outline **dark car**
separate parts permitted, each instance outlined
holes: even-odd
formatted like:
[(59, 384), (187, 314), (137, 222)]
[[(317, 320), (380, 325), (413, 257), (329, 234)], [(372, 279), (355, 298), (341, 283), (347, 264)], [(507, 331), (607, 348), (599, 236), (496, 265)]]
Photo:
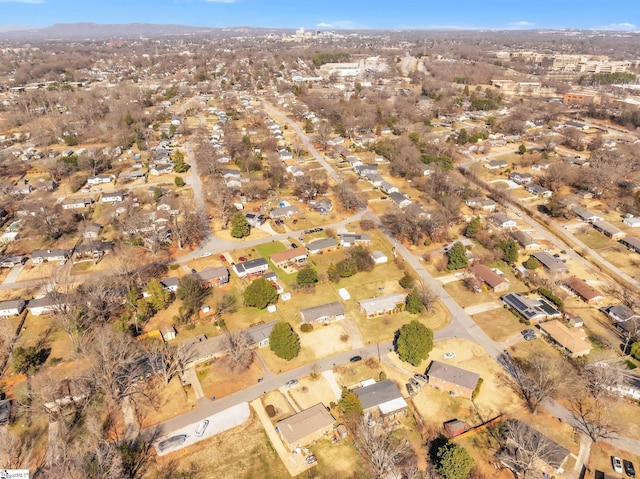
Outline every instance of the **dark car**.
[(351, 357), (349, 361), (352, 363), (358, 362), (362, 360), (362, 357), (358, 355), (356, 356)]
[(623, 464), (624, 470), (627, 476), (631, 478), (635, 478), (636, 476), (635, 470), (634, 466), (632, 462), (625, 459), (624, 461), (623, 459)]
[(418, 373), (414, 374), (414, 378), (418, 379), (419, 380), (424, 382), (428, 382), (428, 378), (425, 375), (421, 374), (416, 374)]
[(298, 245), (295, 243), (291, 243), (291, 247), (294, 249), (298, 248)]
[(158, 450), (162, 451), (169, 448), (178, 446), (186, 441), (187, 437), (186, 434), (179, 435), (173, 436), (158, 443)]
[(298, 380), (297, 379), (293, 379), (288, 381), (284, 384), (286, 385), (284, 386), (291, 387), (295, 385), (298, 384)]
[(192, 274), (196, 274), (197, 272), (197, 270), (192, 268), (191, 271)]
[(413, 387), (410, 383), (406, 383), (406, 389), (409, 395), (412, 396), (415, 394), (415, 391)]
[(408, 380), (411, 385), (418, 390), (422, 389), (422, 385), (414, 378), (409, 378), (409, 380)]
[(535, 336), (535, 331), (532, 329), (526, 329), (520, 332), (524, 336), (530, 335), (534, 334)]

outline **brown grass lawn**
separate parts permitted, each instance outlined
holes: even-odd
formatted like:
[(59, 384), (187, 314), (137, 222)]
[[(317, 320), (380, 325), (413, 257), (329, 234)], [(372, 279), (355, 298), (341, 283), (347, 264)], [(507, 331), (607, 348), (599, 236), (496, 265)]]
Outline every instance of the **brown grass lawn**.
[(482, 329), (486, 334), (494, 340), (499, 342), (504, 341), (511, 336), (528, 327), (527, 325), (520, 323), (517, 317), (507, 309), (503, 308), (498, 308), (493, 310), (474, 315), (473, 319)]
[(178, 377), (174, 377), (167, 386), (161, 378), (156, 378), (152, 385), (157, 394), (157, 402), (155, 408), (148, 404), (141, 404), (138, 411), (143, 419), (143, 427), (148, 427), (172, 418), (184, 413), (197, 405), (194, 393), (190, 386), (184, 387), (182, 386)]
[(474, 459), (475, 469), (479, 472), (485, 475), (481, 477), (489, 477), (493, 479), (509, 479), (515, 477), (507, 468), (498, 470), (491, 465), (495, 462), (494, 454), (498, 451), (499, 445), (496, 439), (487, 431), (485, 430), (478, 433), (455, 441), (456, 444), (466, 449)]
[(632, 277), (638, 279), (640, 276), (640, 255), (625, 248), (620, 245), (616, 245), (616, 246), (602, 250), (598, 252), (605, 259), (613, 264)]
[(257, 383), (257, 380), (264, 374), (256, 360), (252, 364), (247, 370), (240, 372), (233, 371), (227, 365), (223, 358), (212, 362), (200, 365), (196, 367), (197, 375), (206, 397), (214, 396), (217, 398), (223, 397), (234, 393), (244, 389)]
[(352, 318), (360, 330), (363, 336), (365, 344), (372, 344), (393, 339), (394, 334), (402, 325), (406, 324), (415, 319), (424, 324), (432, 330), (437, 330), (446, 326), (450, 320), (449, 311), (439, 302), (437, 302), (430, 313), (425, 312), (415, 315), (405, 311), (394, 314), (371, 318), (366, 318), (362, 313), (356, 312), (351, 313)]
[(595, 346), (600, 346), (590, 354), (590, 359), (594, 360), (596, 357), (602, 359), (608, 357), (616, 357), (621, 351), (620, 346), (622, 342), (618, 335), (613, 329), (610, 319), (603, 313), (599, 311), (594, 307), (589, 306), (577, 298), (570, 297), (564, 300), (566, 311), (582, 318), (590, 336), (597, 338)]
[(310, 447), (311, 452), (315, 455), (318, 461), (316, 468), (317, 471), (322, 473), (322, 477), (367, 477), (367, 472), (366, 467), (359, 453), (356, 450), (352, 439), (350, 436), (336, 444), (332, 444), (330, 440), (323, 440)]
[(261, 398), (262, 403), (265, 407), (271, 404), (275, 409), (275, 416), (271, 420), (274, 425), (280, 420), (288, 417), (294, 414), (295, 411), (283, 393), (278, 390), (274, 390), (269, 392)]
[(478, 293), (472, 292), (464, 285), (463, 281), (453, 281), (455, 282), (450, 282), (443, 285), (444, 289), (455, 299), (458, 304), (464, 308), (471, 306), (499, 300), (500, 295), (489, 290)]
[(589, 229), (586, 233), (579, 233), (575, 234), (575, 237), (584, 243), (590, 248), (597, 250), (615, 245), (615, 242), (606, 236), (593, 229)]
[(322, 375), (318, 374), (316, 378), (307, 377), (300, 380), (298, 385), (291, 388), (287, 391), (290, 396), (300, 409), (305, 409), (315, 405), (315, 404), (322, 403), (327, 406), (333, 401), (338, 401), (328, 383)]
[(70, 338), (67, 334), (56, 321), (46, 316), (33, 316), (28, 313), (23, 328), (15, 346), (30, 346), (35, 345), (41, 338), (45, 338), (45, 342), (51, 349), (49, 357), (49, 362), (53, 359), (65, 361), (72, 359), (74, 353), (72, 347)]
[(215, 436), (198, 444), (166, 456), (156, 458), (157, 467), (168, 466), (179, 471), (187, 471), (192, 463), (200, 473), (201, 477), (225, 479), (281, 479), (289, 477), (288, 473), (269, 441), (262, 427), (260, 420), (252, 413), (250, 419), (243, 425)]
[(376, 357), (371, 359), (363, 358), (364, 360), (359, 362), (340, 365), (333, 368), (336, 381), (340, 387), (350, 387), (364, 380), (372, 378), (379, 381), (380, 371), (385, 371), (386, 374), (388, 370), (384, 363), (380, 364)]

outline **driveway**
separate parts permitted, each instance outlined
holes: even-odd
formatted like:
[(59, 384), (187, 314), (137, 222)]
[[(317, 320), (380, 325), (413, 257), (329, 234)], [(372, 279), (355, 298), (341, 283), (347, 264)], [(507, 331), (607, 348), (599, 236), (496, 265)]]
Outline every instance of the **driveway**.
[(16, 282), (18, 278), (24, 267), (25, 266), (21, 264), (13, 267), (5, 279), (2, 284), (10, 285)]

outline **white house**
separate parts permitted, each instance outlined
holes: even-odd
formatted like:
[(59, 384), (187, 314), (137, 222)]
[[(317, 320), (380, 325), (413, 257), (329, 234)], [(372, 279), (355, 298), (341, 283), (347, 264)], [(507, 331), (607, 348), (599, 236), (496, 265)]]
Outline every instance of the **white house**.
[(4, 317), (17, 316), (25, 309), (26, 303), (23, 299), (16, 299), (14, 300), (10, 300), (0, 301), (0, 317)]
[(110, 174), (108, 175), (100, 175), (92, 176), (87, 179), (87, 184), (90, 185), (106, 184), (111, 182), (115, 180), (115, 176)]
[(381, 264), (386, 263), (388, 262), (388, 258), (383, 252), (379, 251), (374, 251), (370, 254), (372, 258), (376, 264)]
[(626, 217), (623, 219), (623, 223), (628, 226), (631, 227), (635, 228), (636, 227), (640, 227), (640, 217)]
[(500, 229), (511, 229), (516, 227), (516, 220), (511, 218), (506, 215), (502, 213), (495, 213), (491, 218), (492, 222)]

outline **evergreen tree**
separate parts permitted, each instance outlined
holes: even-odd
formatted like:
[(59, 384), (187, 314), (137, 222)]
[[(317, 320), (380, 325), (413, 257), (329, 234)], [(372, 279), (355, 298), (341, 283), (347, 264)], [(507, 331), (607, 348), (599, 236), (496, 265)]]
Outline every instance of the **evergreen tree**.
[(278, 294), (276, 289), (272, 283), (266, 279), (262, 278), (258, 278), (251, 283), (244, 291), (244, 299), (246, 306), (255, 307), (259, 309), (264, 309), (270, 304), (272, 304), (276, 302)]
[(518, 260), (519, 252), (517, 243), (513, 240), (503, 240), (498, 243), (498, 247), (503, 251), (503, 255), (504, 261), (510, 264), (514, 263)]
[(231, 236), (235, 238), (243, 238), (250, 235), (250, 226), (247, 222), (246, 217), (243, 213), (239, 211), (232, 217), (231, 224)]
[(417, 320), (412, 320), (411, 322), (402, 326), (396, 334), (395, 345), (397, 353), (400, 359), (415, 366), (419, 365), (422, 360), (426, 359), (428, 355), (433, 348), (433, 334), (432, 330), (428, 328)]
[(313, 285), (318, 282), (318, 275), (316, 270), (310, 266), (308, 266), (298, 271), (296, 278), (296, 283), (301, 286)]
[(400, 286), (404, 289), (410, 289), (413, 287), (414, 283), (414, 278), (407, 272), (405, 272), (403, 276), (399, 281)]
[(467, 479), (474, 464), (474, 461), (470, 454), (462, 447), (450, 442), (438, 449), (435, 467), (438, 472), (442, 475), (443, 479)]
[(169, 305), (171, 298), (170, 292), (166, 290), (157, 278), (152, 278), (147, 285), (147, 291), (149, 295), (148, 302), (156, 312), (166, 308)]
[(482, 222), (480, 217), (476, 216), (467, 224), (465, 230), (464, 235), (469, 238), (475, 238), (482, 229)]
[(340, 399), (338, 403), (342, 412), (346, 416), (361, 416), (363, 413), (363, 408), (360, 399), (355, 392), (345, 387), (343, 387)]
[(286, 360), (290, 360), (294, 358), (299, 354), (300, 348), (299, 336), (293, 329), (287, 321), (281, 321), (275, 324), (270, 334), (269, 341), (270, 349), (279, 357)]
[(525, 268), (530, 270), (534, 270), (540, 267), (540, 263), (538, 259), (532, 256), (530, 256), (524, 263)]
[(448, 255), (448, 259), (447, 270), (455, 270), (465, 268), (468, 266), (468, 260), (466, 254), (466, 249), (463, 244), (459, 242), (455, 242), (449, 251)]
[(405, 309), (412, 314), (416, 314), (421, 312), (424, 310), (424, 306), (416, 288), (414, 288), (407, 296), (405, 302)]

